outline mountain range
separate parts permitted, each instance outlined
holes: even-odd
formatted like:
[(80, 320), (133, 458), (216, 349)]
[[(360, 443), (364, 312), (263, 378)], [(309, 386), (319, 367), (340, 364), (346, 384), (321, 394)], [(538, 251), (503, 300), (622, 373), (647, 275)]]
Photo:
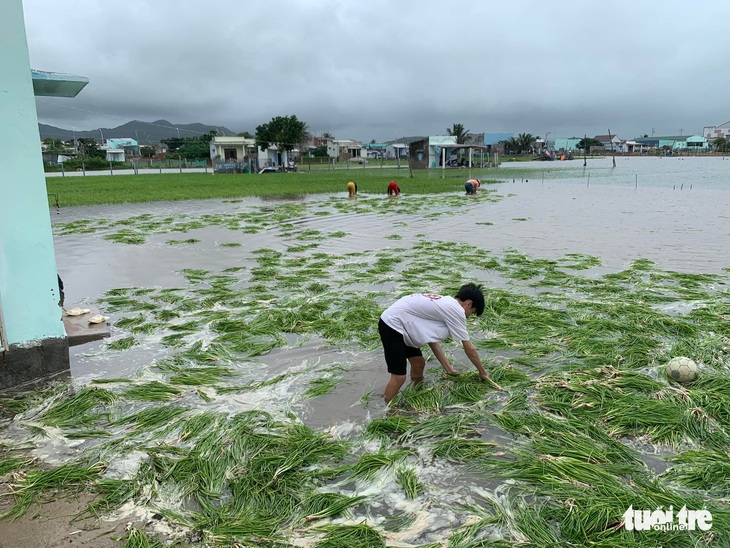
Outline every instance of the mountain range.
[(39, 123), (39, 128), (41, 139), (52, 138), (59, 138), (65, 141), (69, 141), (75, 138), (91, 138), (99, 142), (111, 138), (133, 138), (141, 145), (151, 145), (158, 144), (161, 140), (176, 137), (196, 137), (211, 131), (217, 131), (219, 135), (236, 135), (237, 133), (223, 126), (213, 126), (200, 123), (184, 124), (173, 124), (166, 120), (159, 120), (152, 122), (146, 122), (135, 120), (113, 128), (103, 128), (85, 131), (70, 130)]

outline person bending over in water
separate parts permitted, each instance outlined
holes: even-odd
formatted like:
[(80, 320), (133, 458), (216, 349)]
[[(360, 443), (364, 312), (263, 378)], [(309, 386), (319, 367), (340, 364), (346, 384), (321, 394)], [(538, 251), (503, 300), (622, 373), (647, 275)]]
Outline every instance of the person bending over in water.
[(466, 195), (476, 194), (478, 190), (480, 185), (480, 181), (477, 179), (469, 179), (465, 184)]
[(384, 397), (386, 404), (392, 400), (406, 381), (407, 361), (411, 367), (411, 381), (415, 383), (422, 381), (424, 377), (425, 361), (420, 347), (427, 344), (448, 375), (456, 372), (439, 343), (450, 337), (456, 341), (461, 341), (466, 356), (477, 369), (481, 378), (487, 381), (491, 380), (480, 359), (479, 354), (469, 338), (466, 321), (468, 317), (475, 313), (480, 317), (486, 307), (482, 287), (471, 283), (462, 286), (454, 297), (418, 293), (402, 297), (383, 312), (378, 323), (378, 327), (390, 379), (386, 387)]

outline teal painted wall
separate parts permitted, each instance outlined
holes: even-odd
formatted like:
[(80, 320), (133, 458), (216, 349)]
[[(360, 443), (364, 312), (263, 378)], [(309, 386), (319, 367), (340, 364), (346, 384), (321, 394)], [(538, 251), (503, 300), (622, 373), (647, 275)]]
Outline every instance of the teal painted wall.
[(566, 151), (574, 151), (578, 150), (577, 147), (578, 143), (582, 140), (579, 138), (555, 138), (554, 148), (556, 151), (562, 149)]
[(7, 341), (11, 344), (23, 344), (53, 337), (65, 337), (58, 300), (57, 274), (44, 173), (43, 169), (37, 116), (21, 0), (1, 0), (0, 5), (0, 147), (4, 158), (0, 165), (0, 303)]

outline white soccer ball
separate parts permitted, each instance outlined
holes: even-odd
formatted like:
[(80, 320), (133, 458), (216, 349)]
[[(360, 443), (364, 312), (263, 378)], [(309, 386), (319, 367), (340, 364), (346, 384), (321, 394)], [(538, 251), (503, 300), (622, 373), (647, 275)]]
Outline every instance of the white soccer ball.
[(674, 357), (667, 362), (666, 367), (666, 374), (671, 379), (681, 383), (690, 382), (696, 378), (698, 369), (696, 363), (691, 359), (687, 357)]

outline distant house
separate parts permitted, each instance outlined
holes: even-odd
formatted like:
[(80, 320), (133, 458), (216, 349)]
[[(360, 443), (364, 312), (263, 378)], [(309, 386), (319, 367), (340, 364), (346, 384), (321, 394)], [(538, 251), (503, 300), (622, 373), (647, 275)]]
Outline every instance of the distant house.
[(690, 135), (684, 136), (681, 135), (677, 136), (655, 136), (651, 138), (636, 138), (635, 141), (639, 144), (647, 145), (651, 147), (663, 150), (669, 153), (684, 151), (701, 151), (709, 149), (709, 142), (705, 137), (697, 135)]
[(334, 139), (327, 142), (327, 153), (330, 158), (336, 158), (346, 160), (353, 158), (362, 158), (366, 157), (366, 149), (360, 141), (343, 139)]
[(407, 159), (409, 146), (411, 142), (423, 139), (420, 135), (415, 137), (403, 137), (390, 141), (385, 141), (386, 149), (386, 157), (390, 159)]
[(106, 140), (106, 144), (107, 150), (123, 150), (125, 155), (132, 156), (139, 156), (140, 152), (138, 143), (135, 139), (127, 138), (111, 138)]
[(215, 135), (210, 143), (210, 158), (215, 162), (221, 161), (224, 163), (238, 163), (249, 162), (252, 158), (256, 158), (258, 155), (254, 139), (235, 136), (219, 136)]
[(489, 158), (486, 152), (486, 147), (481, 144), (458, 144), (454, 135), (439, 135), (415, 139), (409, 143), (410, 165), (416, 169), (459, 167), (472, 167), (479, 164), (486, 168), (485, 162), (489, 162)]
[(579, 150), (578, 145), (582, 139), (573, 137), (575, 138), (556, 138), (554, 146), (555, 151), (560, 151), (569, 152)]
[(261, 148), (258, 149), (258, 167), (268, 167), (283, 168), (293, 164), (296, 158), (300, 156), (300, 150), (297, 148), (291, 150), (281, 149), (274, 143), (265, 150)]
[(622, 153), (629, 153), (628, 146), (629, 141), (625, 140), (621, 140), (621, 141), (618, 145), (614, 145), (613, 152)]
[(366, 153), (366, 158), (380, 158), (386, 156), (387, 149), (387, 145), (384, 143), (369, 143), (365, 145)]
[(124, 148), (118, 149), (112, 149), (107, 146), (103, 146), (98, 149), (105, 152), (107, 161), (118, 162), (125, 162), (126, 156)]
[(106, 140), (104, 145), (98, 149), (105, 152), (107, 161), (120, 162), (125, 162), (128, 155), (129, 156), (134, 157), (139, 156), (139, 145), (135, 139), (127, 138), (112, 138)]
[(600, 142), (603, 146), (606, 151), (611, 151), (620, 152), (619, 148), (621, 147), (622, 141), (620, 138), (615, 135), (595, 135), (594, 139)]
[(49, 151), (43, 150), (42, 153), (43, 163), (48, 165), (52, 165), (61, 164), (66, 160), (75, 158), (77, 156), (76, 152), (68, 151), (69, 152)]
[(456, 136), (431, 136), (421, 138), (410, 143), (409, 148), (411, 159), (411, 164), (414, 169), (423, 169), (439, 167), (441, 165), (441, 161), (444, 149), (448, 150), (450, 145), (456, 146)]
[(718, 138), (730, 138), (730, 121), (729, 121), (719, 126), (707, 126), (703, 128), (703, 137), (711, 142)]
[(484, 145), (485, 137), (485, 133), (469, 133), (465, 136), (464, 143), (469, 145), (478, 146), (480, 147)]
[(635, 153), (643, 154), (648, 153), (652, 146), (644, 143), (640, 143), (635, 140), (627, 140), (622, 142), (622, 148), (621, 152), (625, 152), (631, 154), (637, 154)]
[(393, 159), (407, 159), (408, 155), (408, 145), (401, 142), (389, 144), (386, 145), (386, 158)]

